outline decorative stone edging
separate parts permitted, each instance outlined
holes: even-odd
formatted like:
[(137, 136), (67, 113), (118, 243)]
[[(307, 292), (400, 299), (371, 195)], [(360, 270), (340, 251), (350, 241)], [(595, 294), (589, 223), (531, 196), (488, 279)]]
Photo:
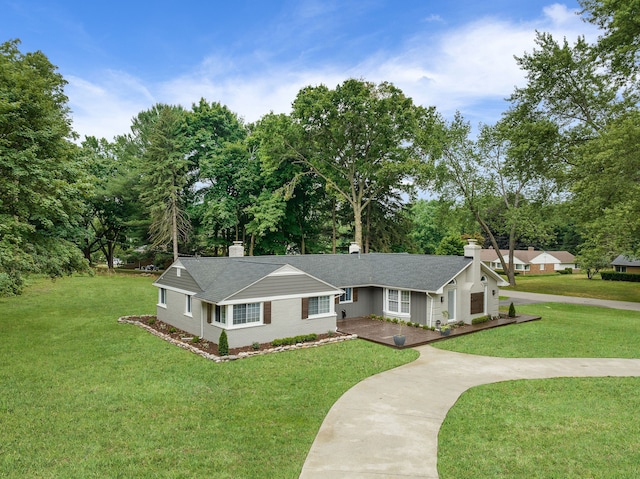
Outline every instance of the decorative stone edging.
[(154, 315), (136, 315), (132, 316), (125, 316), (118, 318), (118, 323), (131, 324), (141, 327), (152, 334), (168, 342), (181, 348), (192, 352), (215, 362), (227, 362), (239, 359), (286, 351), (311, 348), (327, 344), (331, 344), (359, 338), (356, 334), (326, 338), (314, 342), (298, 343), (294, 345), (281, 346), (272, 348), (266, 350), (243, 352), (236, 355), (222, 356), (218, 356), (206, 352), (190, 344), (175, 339), (170, 336), (160, 332), (137, 320), (136, 318), (148, 319), (157, 317)]

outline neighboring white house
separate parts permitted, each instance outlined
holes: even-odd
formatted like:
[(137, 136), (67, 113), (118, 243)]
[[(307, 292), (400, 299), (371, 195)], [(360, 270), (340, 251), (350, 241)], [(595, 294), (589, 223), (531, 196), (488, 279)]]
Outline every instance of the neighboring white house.
[[(523, 274), (540, 274), (551, 273), (569, 268), (573, 270), (577, 269), (574, 255), (566, 251), (543, 251), (535, 250), (532, 246), (525, 250), (514, 250), (513, 257), (514, 268), (516, 272)], [(502, 266), (499, 260), (498, 255), (494, 249), (483, 249), (481, 253), (482, 262), (489, 266), (494, 270), (502, 270)], [(508, 264), (510, 255), (508, 250), (499, 250)]]
[(313, 333), (320, 334), (336, 330), (337, 318), (355, 318), (373, 314), (433, 326), (439, 318), (470, 323), (473, 318), (485, 315), (498, 316), (498, 288), (507, 284), (501, 277), (480, 261), (480, 247), (470, 240), (463, 256), (442, 256), (399, 254), (377, 254), (266, 256), (244, 257), (240, 243), (230, 248), (230, 257), (202, 258), (180, 258), (170, 266), (154, 284), (158, 289), (157, 317), (162, 321), (217, 344), (221, 330), (226, 330), (230, 347), (240, 347), (281, 338)]

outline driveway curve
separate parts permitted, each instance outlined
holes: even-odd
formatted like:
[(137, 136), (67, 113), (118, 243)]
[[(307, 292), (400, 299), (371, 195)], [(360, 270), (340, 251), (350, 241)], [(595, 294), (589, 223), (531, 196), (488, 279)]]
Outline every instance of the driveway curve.
[(403, 478), (437, 479), (437, 438), (440, 427), (448, 411), (464, 391), (475, 386), (509, 380), (567, 377), (640, 376), (640, 359), (512, 359), (471, 355), (440, 350), (429, 346), (416, 347), (421, 356), (414, 362), (368, 378), (347, 391), (332, 407), (321, 426), (301, 472), (300, 479), (332, 478), (370, 479)]
[(516, 304), (519, 300), (523, 303), (527, 303), (532, 302), (536, 303), (543, 302), (553, 302), (560, 303), (602, 307), (635, 311), (640, 311), (640, 302), (636, 302), (609, 300), (581, 297), (556, 295), (516, 291), (501, 289), (499, 295), (513, 299)]

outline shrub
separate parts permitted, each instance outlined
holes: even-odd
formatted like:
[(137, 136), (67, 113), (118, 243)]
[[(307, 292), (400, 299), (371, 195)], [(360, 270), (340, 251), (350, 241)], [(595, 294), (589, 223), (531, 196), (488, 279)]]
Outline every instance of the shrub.
[(640, 282), (640, 274), (627, 273), (615, 272), (600, 272), (601, 278), (604, 280), (616, 281), (635, 282)]
[(172, 334), (176, 333), (177, 331), (178, 330), (174, 327), (170, 327), (168, 330), (169, 333)]
[(218, 351), (220, 356), (228, 356), (229, 352), (229, 348), (227, 334), (225, 330), (223, 329), (220, 335), (218, 343)]
[(566, 274), (571, 274), (573, 273), (573, 269), (569, 267), (568, 267), (561, 270), (559, 270), (558, 273), (563, 275)]
[(508, 317), (512, 318), (515, 317), (516, 317), (516, 311), (513, 302), (511, 302), (509, 308), (508, 313)]
[(201, 338), (198, 336), (194, 336), (191, 341), (192, 343), (196, 344), (200, 342)]
[(156, 320), (155, 318), (151, 318), (148, 320), (148, 324), (151, 325), (155, 324)]
[(471, 324), (473, 325), (477, 324), (481, 324), (489, 321), (492, 318), (488, 315), (484, 316), (478, 317), (477, 318), (473, 318)]
[(275, 339), (270, 342), (273, 347), (277, 347), (287, 345), (293, 345), (298, 343), (311, 342), (317, 340), (317, 334), (312, 333), (307, 335), (301, 335), (293, 337), (281, 338)]
[(256, 342), (253, 342), (252, 344), (252, 348), (255, 350), (259, 350), (260, 348), (260, 343)]

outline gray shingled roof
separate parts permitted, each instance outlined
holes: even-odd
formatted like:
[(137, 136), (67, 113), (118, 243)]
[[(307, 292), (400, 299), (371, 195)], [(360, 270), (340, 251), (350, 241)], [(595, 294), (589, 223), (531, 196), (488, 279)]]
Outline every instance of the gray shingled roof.
[(640, 266), (640, 259), (632, 259), (627, 256), (623, 255), (619, 255), (618, 257), (613, 260), (611, 264), (614, 266)]
[(472, 262), (471, 258), (459, 256), (445, 256), (398, 254), (374, 254), (330, 255), (262, 256), (232, 258), (224, 257), (180, 258), (180, 261), (203, 291), (198, 297), (211, 301), (218, 301), (246, 287), (287, 264), (336, 287), (375, 286), (390, 287), (418, 291), (435, 291), (445, 285)]

